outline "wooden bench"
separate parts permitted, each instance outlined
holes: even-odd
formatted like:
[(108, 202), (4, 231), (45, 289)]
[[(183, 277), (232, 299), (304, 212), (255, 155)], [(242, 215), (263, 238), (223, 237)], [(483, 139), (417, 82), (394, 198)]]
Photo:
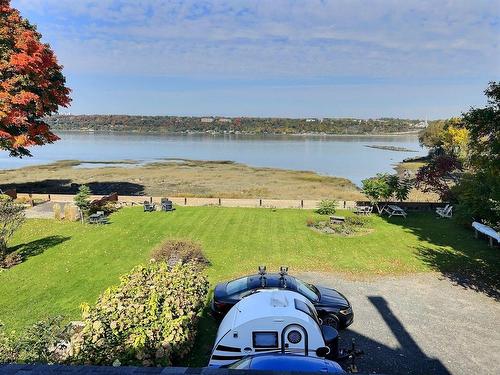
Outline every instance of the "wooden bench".
[(345, 221), (345, 217), (341, 216), (330, 216), (330, 223), (335, 224), (343, 224)]

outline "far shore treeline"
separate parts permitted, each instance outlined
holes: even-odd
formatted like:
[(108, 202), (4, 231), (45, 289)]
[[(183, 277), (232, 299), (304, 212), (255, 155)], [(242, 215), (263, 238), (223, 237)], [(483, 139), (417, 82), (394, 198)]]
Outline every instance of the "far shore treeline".
[(291, 118), (212, 117), (148, 116), (109, 115), (56, 115), (46, 119), (47, 123), (55, 130), (94, 131), (122, 131), (148, 133), (198, 133), (205, 132), (217, 134), (231, 133), (238, 134), (329, 134), (350, 135), (373, 134), (392, 134), (414, 132), (421, 130), (427, 124), (421, 120), (391, 118), (369, 119), (339, 118), (328, 118), (324, 119), (316, 118), (295, 119)]

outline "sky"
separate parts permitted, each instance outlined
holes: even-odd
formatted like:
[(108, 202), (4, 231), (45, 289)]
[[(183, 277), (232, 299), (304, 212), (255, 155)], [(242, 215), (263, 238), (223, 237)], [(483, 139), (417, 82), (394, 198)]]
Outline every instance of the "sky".
[(89, 114), (192, 115), (286, 117), (347, 117), (366, 118), (389, 117), (432, 119), (456, 116), (472, 107), (486, 104), (483, 92), (489, 81), (500, 79), (500, 0), (363, 0), (216, 0), (210, 1), (176, 0), (12, 0), (11, 4), (33, 23), (56, 53), (72, 90), (73, 104), (62, 113)]

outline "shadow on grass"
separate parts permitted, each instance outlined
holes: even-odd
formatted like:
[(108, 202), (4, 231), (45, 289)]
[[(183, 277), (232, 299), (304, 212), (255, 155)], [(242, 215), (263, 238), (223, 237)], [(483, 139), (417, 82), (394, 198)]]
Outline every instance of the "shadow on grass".
[(13, 247), (9, 248), (9, 253), (16, 253), (20, 256), (23, 261), (30, 257), (35, 256), (41, 254), (46, 250), (53, 247), (58, 245), (70, 239), (72, 237), (62, 236), (49, 236), (44, 238), (43, 238), (26, 243), (20, 244)]
[[(2, 190), (12, 189), (16, 189), (18, 193), (63, 194), (76, 194), (81, 184), (74, 183), (71, 179), (49, 179), (45, 180), (1, 185)], [(90, 182), (85, 184), (89, 187), (93, 194), (100, 195), (110, 194), (115, 192), (121, 195), (144, 195), (144, 186), (140, 184), (123, 181), (103, 181), (101, 182)]]
[(210, 306), (207, 304), (198, 323), (197, 335), (194, 346), (188, 358), (181, 362), (186, 362), (186, 365), (193, 367), (202, 367), (207, 366), (212, 350), (213, 345), (216, 338), (217, 329), (219, 324), (212, 316), (210, 310)]
[(451, 220), (437, 219), (432, 214), (410, 213), (407, 219), (395, 218), (385, 219), (391, 224), (401, 226), (415, 235), (421, 240), (421, 244), (415, 248), (417, 257), (434, 270), (438, 271), (456, 285), (482, 293), (497, 300), (500, 300), (500, 254), (497, 249), (488, 247), (487, 242), (473, 238), (473, 232)]

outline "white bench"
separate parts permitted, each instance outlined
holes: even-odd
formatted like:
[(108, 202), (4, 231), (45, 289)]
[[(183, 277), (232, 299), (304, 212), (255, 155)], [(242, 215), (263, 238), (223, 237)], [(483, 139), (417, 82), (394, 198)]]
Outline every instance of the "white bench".
[(493, 240), (496, 240), (498, 244), (499, 242), (500, 244), (500, 234), (497, 232), (492, 228), (483, 224), (477, 222), (473, 222), (472, 225), (475, 231), (475, 237), (478, 238), (478, 233), (481, 233), (489, 237), (489, 244), (492, 248), (493, 246)]

